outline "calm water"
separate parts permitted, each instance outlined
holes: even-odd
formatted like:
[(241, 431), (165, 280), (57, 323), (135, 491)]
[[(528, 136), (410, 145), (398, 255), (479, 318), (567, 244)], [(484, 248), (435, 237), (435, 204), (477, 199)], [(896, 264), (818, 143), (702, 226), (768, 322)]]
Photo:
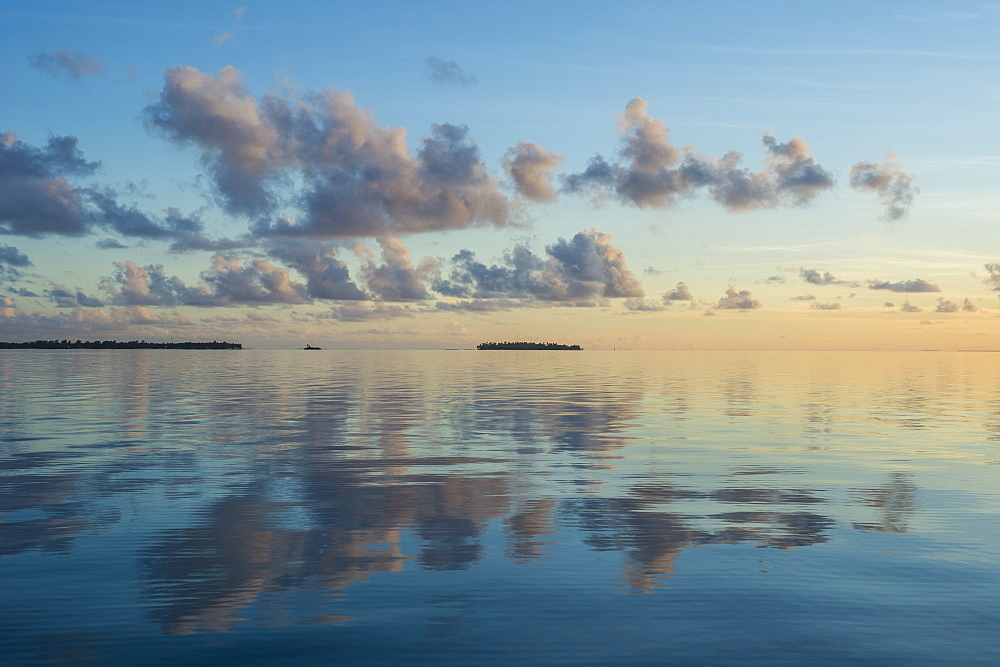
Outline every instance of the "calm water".
[(399, 662), (468, 663), (915, 662), (988, 663), (1000, 660), (1000, 353), (821, 353), (82, 351), (0, 351), (0, 652), (3, 662)]

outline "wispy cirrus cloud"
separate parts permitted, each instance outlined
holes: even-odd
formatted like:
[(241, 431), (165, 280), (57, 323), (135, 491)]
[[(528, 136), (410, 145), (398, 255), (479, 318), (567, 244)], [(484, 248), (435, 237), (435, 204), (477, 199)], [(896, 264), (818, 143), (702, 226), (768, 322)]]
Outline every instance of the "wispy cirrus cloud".
[(476, 84), (478, 81), (477, 77), (467, 72), (456, 62), (452, 60), (443, 59), (436, 56), (431, 56), (425, 59), (425, 74), (427, 78), (435, 82), (445, 84), (463, 86), (467, 87)]
[(54, 76), (77, 80), (107, 74), (104, 62), (80, 52), (67, 49), (62, 49), (54, 52), (43, 52), (28, 56), (28, 63), (30, 67), (46, 72)]

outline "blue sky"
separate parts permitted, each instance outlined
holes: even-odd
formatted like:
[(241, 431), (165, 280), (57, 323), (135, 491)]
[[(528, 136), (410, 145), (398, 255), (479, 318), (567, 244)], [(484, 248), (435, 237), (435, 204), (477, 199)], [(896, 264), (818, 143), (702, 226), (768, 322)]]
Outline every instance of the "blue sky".
[[(60, 338), (237, 339), (258, 347), (289, 347), (308, 341), (336, 347), (462, 347), (491, 338), (570, 339), (590, 347), (995, 348), (1000, 274), (985, 266), (1000, 259), (998, 221), (1000, 69), (1000, 5), (993, 3), (561, 3), (186, 3), (174, 4), (4, 2), (0, 6), (6, 37), (0, 45), (5, 158), (0, 169), (0, 339)], [(75, 202), (78, 218), (67, 219), (66, 196)]]

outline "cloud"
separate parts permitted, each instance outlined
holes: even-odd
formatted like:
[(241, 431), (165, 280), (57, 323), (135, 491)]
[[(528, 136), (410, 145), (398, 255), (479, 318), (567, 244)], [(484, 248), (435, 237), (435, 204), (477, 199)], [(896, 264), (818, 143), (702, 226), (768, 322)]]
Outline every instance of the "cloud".
[(208, 306), (225, 305), (224, 300), (214, 297), (205, 287), (189, 287), (177, 276), (167, 276), (162, 265), (149, 265), (142, 268), (130, 260), (122, 263), (116, 263), (117, 270), (113, 275), (102, 280), (102, 289), (112, 295), (112, 302), (117, 305), (128, 306), (168, 306), (187, 305)]
[(424, 284), (431, 275), (439, 273), (439, 268), (436, 261), (428, 259), (418, 268), (413, 268), (407, 249), (397, 238), (379, 238), (378, 242), (381, 248), (383, 264), (376, 266), (373, 254), (365, 246), (358, 246), (357, 254), (363, 261), (360, 268), (368, 289), (382, 301), (415, 301), (427, 299), (431, 296)]
[(714, 307), (720, 309), (737, 309), (741, 310), (758, 309), (763, 307), (760, 302), (752, 298), (751, 292), (747, 290), (743, 290), (737, 291), (732, 284), (727, 289), (724, 297), (720, 299)]
[(236, 43), (236, 33), (239, 29), (246, 11), (246, 7), (239, 7), (233, 11), (233, 22), (230, 30), (219, 33), (213, 35), (213, 46), (217, 48), (229, 43)]
[(162, 239), (199, 237), (203, 223), (197, 218), (183, 215), (178, 209), (173, 208), (167, 209), (163, 218), (156, 218), (142, 211), (133, 205), (122, 204), (118, 199), (118, 193), (110, 187), (88, 188), (83, 191), (93, 208), (86, 216), (93, 224), (107, 228), (126, 236), (149, 239)]
[(837, 302), (833, 302), (831, 303), (818, 303), (812, 304), (812, 308), (819, 310), (840, 310), (843, 305)]
[(358, 304), (334, 305), (328, 312), (317, 316), (321, 319), (331, 319), (340, 321), (357, 322), (398, 318), (399, 317), (413, 317), (413, 313), (406, 307), (381, 303), (365, 304)]
[(0, 234), (12, 234), (28, 236), (39, 236), (49, 233), (73, 235), (85, 233), (88, 223), (81, 194), (66, 180), (65, 175), (90, 175), (98, 169), (99, 163), (85, 161), (74, 137), (51, 137), (42, 150), (19, 141), (14, 133), (0, 133)]
[(943, 298), (938, 298), (938, 304), (935, 309), (935, 312), (942, 313), (953, 313), (961, 311), (962, 308), (950, 300), (946, 300)]
[[(380, 126), (371, 111), (358, 107), (349, 93), (330, 89), (297, 97), (271, 92), (258, 101), (241, 84), (239, 70), (225, 66), (216, 77), (191, 67), (178, 66), (168, 70), (159, 101), (144, 110), (148, 125), (173, 143), (197, 147), (225, 211), (251, 218), (255, 232), (266, 235), (341, 238), (394, 235), (488, 225), (502, 227), (510, 223), (509, 203), (488, 174), (476, 144), (465, 127), (449, 124), (434, 125), (415, 156), (407, 151), (405, 129)], [(277, 211), (294, 211), (294, 219), (277, 217)]]
[(112, 238), (105, 238), (97, 241), (94, 246), (100, 249), (126, 249), (127, 247), (117, 240)]
[(81, 52), (63, 49), (52, 53), (43, 52), (28, 57), (28, 63), (30, 67), (44, 71), (55, 76), (80, 80), (85, 78), (106, 74), (104, 63)]
[(474, 253), (464, 249), (450, 260), (452, 270), (448, 279), (436, 281), (434, 290), (447, 296), (463, 297), (523, 299), (554, 302), (592, 303), (594, 299), (644, 296), (641, 285), (628, 268), (623, 253), (611, 243), (611, 236), (593, 229), (577, 234), (569, 240), (560, 238), (557, 242), (546, 247), (546, 258), (536, 255), (524, 245), (517, 245), (505, 255), (503, 264), (488, 266), (476, 260)]
[(287, 271), (262, 259), (253, 259), (247, 264), (242, 264), (236, 255), (214, 255), (211, 268), (201, 274), (201, 279), (210, 286), (214, 295), (230, 303), (248, 304), (303, 303), (307, 301), (306, 286), (291, 280)]
[[(4, 298), (0, 296), (0, 318), (4, 318), (4, 327), (11, 337), (29, 340), (37, 336), (37, 332), (42, 330), (53, 332), (50, 337), (57, 338), (61, 335), (65, 337), (98, 338), (127, 335), (143, 336), (152, 330), (169, 337), (177, 326), (189, 326), (193, 324), (186, 316), (176, 311), (155, 315), (146, 307), (79, 308), (65, 309), (54, 312), (23, 312), (12, 305), (4, 308)], [(144, 333), (129, 332), (132, 326), (143, 327)]]
[(914, 313), (924, 311), (921, 307), (911, 304), (908, 298), (900, 308), (900, 312)]
[(815, 296), (811, 294), (807, 295), (803, 295), (792, 297), (791, 301), (812, 301), (817, 300)]
[(45, 291), (45, 296), (52, 300), (55, 304), (57, 308), (74, 308), (78, 307), (95, 308), (103, 307), (105, 303), (99, 299), (88, 296), (80, 290), (71, 291), (61, 286), (52, 286), (54, 287)]
[(821, 272), (814, 269), (806, 269), (802, 268), (799, 275), (805, 282), (816, 285), (845, 285), (853, 287), (861, 285), (855, 282), (837, 279), (834, 275), (827, 271)]
[(514, 182), (517, 192), (522, 196), (531, 200), (546, 203), (554, 201), (557, 193), (552, 185), (553, 171), (565, 158), (554, 153), (547, 151), (537, 144), (520, 140), (516, 145), (508, 150), (503, 161), (505, 171)]
[(963, 303), (961, 306), (949, 300), (945, 300), (944, 298), (938, 298), (938, 304), (935, 309), (935, 312), (942, 313), (971, 312), (978, 312), (979, 308), (968, 298), (965, 298)]
[(431, 56), (425, 59), (425, 75), (431, 80), (440, 83), (463, 86), (467, 87), (473, 85), (478, 81), (476, 77), (464, 71), (455, 61), (442, 59), (436, 56)]
[(14, 133), (0, 133), (0, 234), (36, 237), (52, 234), (72, 236), (85, 234), (95, 227), (102, 227), (127, 236), (151, 239), (176, 238), (199, 233), (202, 223), (195, 218), (183, 216), (177, 209), (167, 209), (163, 217), (155, 217), (120, 201), (120, 193), (111, 187), (94, 185), (79, 187), (70, 183), (67, 177), (85, 177), (93, 175), (100, 167), (100, 163), (87, 160), (79, 148), (77, 138), (69, 136), (51, 137), (44, 148), (38, 148), (19, 141)]
[(338, 257), (339, 247), (329, 244), (310, 242), (297, 239), (275, 239), (267, 245), (268, 254), (284, 262), (301, 273), (307, 278), (306, 291), (309, 297), (320, 299), (353, 300), (364, 300), (370, 297), (351, 280), (347, 265)]
[(850, 174), (850, 186), (857, 190), (876, 193), (881, 198), (884, 209), (881, 218), (887, 220), (898, 220), (905, 216), (920, 190), (913, 186), (911, 176), (902, 171), (902, 166), (895, 151), (891, 151), (881, 163), (859, 162), (852, 167)]
[(600, 193), (613, 193), (623, 202), (643, 208), (663, 208), (705, 189), (715, 201), (734, 212), (785, 205), (800, 206), (806, 204), (834, 184), (832, 176), (811, 157), (805, 141), (797, 136), (782, 144), (767, 132), (762, 139), (766, 155), (763, 171), (754, 172), (740, 166), (742, 155), (732, 150), (719, 159), (697, 153), (694, 148), (679, 149), (669, 143), (669, 131), (663, 121), (648, 116), (648, 104), (642, 97), (629, 101), (619, 120), (622, 143), (619, 162), (612, 164), (599, 155), (593, 158), (584, 173), (565, 175), (562, 188), (569, 192), (596, 191)]
[(0, 282), (19, 279), (22, 274), (20, 270), (21, 269), (33, 266), (28, 256), (13, 246), (5, 245), (0, 245)]
[(983, 279), (984, 283), (989, 286), (991, 290), (1000, 292), (1000, 262), (988, 263), (984, 265), (984, 269), (990, 274)]
[(684, 282), (678, 282), (675, 289), (667, 292), (663, 295), (663, 299), (665, 302), (670, 301), (693, 301), (694, 298)]
[(439, 301), (435, 303), (435, 309), (447, 311), (484, 312), (496, 312), (509, 310), (524, 306), (521, 302), (508, 299), (474, 299), (454, 302), (447, 302)]
[(214, 255), (210, 268), (199, 275), (204, 285), (189, 286), (177, 276), (167, 277), (161, 265), (139, 266), (132, 262), (117, 263), (117, 273), (102, 281), (102, 288), (111, 294), (114, 304), (132, 306), (175, 306), (179, 305), (207, 307), (242, 305), (289, 304), (305, 303), (309, 301), (306, 286), (291, 280), (287, 271), (262, 259), (253, 259), (243, 264), (236, 255)]
[(213, 46), (219, 47), (227, 43), (232, 42), (235, 38), (234, 34), (228, 31), (224, 31), (224, 32), (213, 35)]
[(887, 290), (896, 292), (909, 293), (941, 292), (941, 288), (937, 285), (921, 279), (916, 279), (912, 280), (900, 281), (894, 283), (886, 281), (869, 281), (869, 289), (876, 290)]
[[(624, 306), (627, 310), (635, 312), (660, 312), (668, 309), (661, 303), (657, 303), (638, 298), (629, 298), (624, 301)], [(670, 302), (665, 300), (665, 302), (669, 304)]]

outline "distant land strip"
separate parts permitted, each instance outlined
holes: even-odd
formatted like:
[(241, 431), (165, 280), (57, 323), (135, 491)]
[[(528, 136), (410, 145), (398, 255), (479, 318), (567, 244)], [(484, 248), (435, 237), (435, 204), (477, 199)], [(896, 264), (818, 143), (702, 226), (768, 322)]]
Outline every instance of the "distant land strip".
[(201, 350), (242, 349), (242, 344), (216, 341), (208, 342), (189, 342), (171, 343), (161, 342), (104, 340), (104, 341), (37, 340), (26, 342), (0, 342), (0, 349), (168, 349)]
[(519, 342), (501, 342), (503, 343), (487, 342), (481, 343), (477, 345), (477, 349), (482, 350), (582, 350), (581, 346), (577, 345), (569, 345), (553, 343), (540, 343), (517, 341)]

